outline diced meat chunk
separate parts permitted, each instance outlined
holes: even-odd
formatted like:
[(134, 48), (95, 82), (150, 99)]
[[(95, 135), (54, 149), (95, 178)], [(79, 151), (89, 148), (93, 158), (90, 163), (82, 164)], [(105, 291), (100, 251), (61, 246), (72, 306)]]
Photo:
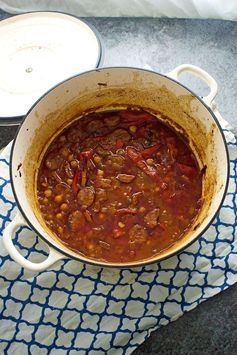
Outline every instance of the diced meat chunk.
[(96, 189), (96, 200), (102, 202), (102, 201), (106, 201), (108, 199), (107, 192), (103, 189), (101, 188), (97, 188), (99, 189)]
[(88, 207), (92, 205), (94, 201), (95, 196), (95, 192), (93, 188), (94, 187), (84, 187), (79, 191), (77, 195), (77, 199), (79, 204), (80, 205), (87, 208)]
[(156, 208), (147, 213), (145, 217), (144, 216), (144, 220), (146, 224), (149, 228), (155, 228), (157, 226), (158, 222), (159, 215), (160, 213), (160, 209)]
[(137, 192), (132, 195), (131, 204), (131, 205), (135, 207), (136, 206), (137, 206), (139, 202), (139, 198), (142, 198), (140, 197), (144, 194), (143, 193), (139, 191), (140, 192)]
[(69, 229), (74, 232), (78, 231), (81, 227), (82, 228), (85, 222), (85, 219), (81, 211), (77, 210), (69, 214), (68, 221)]
[(131, 135), (124, 129), (117, 129), (107, 135), (104, 140), (100, 142), (100, 145), (105, 149), (111, 149), (116, 146), (116, 142), (119, 140), (123, 141), (125, 143), (123, 144), (128, 143), (131, 138)]
[(105, 188), (107, 189), (111, 187), (111, 179), (110, 179), (99, 177), (98, 176), (95, 182), (95, 185), (96, 187)]
[(100, 119), (96, 119), (92, 120), (87, 124), (86, 129), (87, 132), (90, 133), (98, 132), (100, 130), (104, 127), (104, 124), (102, 120)]
[(117, 115), (112, 115), (114, 116), (106, 117), (104, 120), (107, 126), (109, 127), (113, 127), (119, 124), (120, 121), (120, 117)]
[(69, 128), (67, 135), (67, 140), (71, 143), (75, 143), (80, 141), (83, 137), (83, 133), (80, 126), (78, 125), (76, 126), (72, 126), (74, 127)]
[(62, 161), (61, 157), (59, 156), (61, 155), (56, 155), (55, 152), (52, 152), (48, 154), (45, 160), (45, 164), (47, 168), (51, 170), (55, 170), (59, 168)]
[(137, 244), (141, 244), (147, 241), (148, 234), (145, 228), (138, 224), (135, 224), (134, 226), (130, 228), (129, 233), (129, 243), (133, 244), (133, 243)]
[(135, 175), (122, 174), (118, 174), (116, 178), (120, 181), (125, 183), (129, 183), (131, 182), (135, 179)]

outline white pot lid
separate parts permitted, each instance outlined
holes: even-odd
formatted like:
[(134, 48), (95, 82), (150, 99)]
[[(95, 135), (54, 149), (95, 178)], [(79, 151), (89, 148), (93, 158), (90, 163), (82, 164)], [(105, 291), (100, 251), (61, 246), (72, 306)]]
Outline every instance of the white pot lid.
[(99, 66), (102, 55), (101, 42), (97, 32), (92, 27), (81, 20), (73, 16), (56, 12), (34, 12), (14, 16), (4, 20), (0, 21), (0, 125), (10, 125), (19, 123), (31, 107), (41, 95), (60, 82), (70, 77), (85, 71), (93, 69)]

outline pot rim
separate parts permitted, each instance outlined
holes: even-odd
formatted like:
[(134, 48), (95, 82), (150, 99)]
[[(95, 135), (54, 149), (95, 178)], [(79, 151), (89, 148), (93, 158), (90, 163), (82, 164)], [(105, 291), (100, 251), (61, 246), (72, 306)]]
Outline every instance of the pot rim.
[[(149, 69), (129, 66), (109, 66), (107, 67), (97, 68), (80, 73), (64, 80), (57, 84), (42, 95), (31, 107), (24, 117), (18, 129), (12, 144), (10, 155), (10, 177), (13, 194), (18, 208), (24, 218), (31, 229), (48, 245), (67, 257), (81, 262), (100, 267), (106, 267), (123, 269), (128, 268), (142, 267), (150, 264), (159, 263), (170, 258), (175, 255), (179, 255), (183, 251), (191, 245), (202, 235), (203, 235), (210, 226), (219, 212), (226, 196), (229, 182), (230, 171), (229, 160), (229, 154), (226, 140), (220, 124), (212, 109), (195, 93), (183, 84), (165, 74), (162, 74)], [(78, 252), (78, 256), (68, 254), (68, 253), (52, 243), (40, 233), (38, 231), (30, 221), (24, 211), (18, 198), (14, 185), (14, 178), (12, 168), (12, 162), (14, 149), (17, 138), (22, 125), (28, 116), (38, 103), (52, 91), (62, 84), (74, 78), (85, 75), (92, 72), (97, 71), (111, 70), (112, 69), (129, 69), (143, 71), (160, 76), (164, 77), (172, 81), (181, 86), (189, 92), (207, 109), (215, 123), (221, 135), (224, 144), (227, 168), (227, 172), (225, 184), (222, 197), (218, 207), (217, 207), (215, 212), (208, 224), (196, 237), (179, 249), (170, 253), (169, 255), (159, 258), (159, 254), (152, 259), (148, 259), (127, 263), (103, 262), (99, 260), (87, 259), (85, 260), (80, 258), (80, 254)]]

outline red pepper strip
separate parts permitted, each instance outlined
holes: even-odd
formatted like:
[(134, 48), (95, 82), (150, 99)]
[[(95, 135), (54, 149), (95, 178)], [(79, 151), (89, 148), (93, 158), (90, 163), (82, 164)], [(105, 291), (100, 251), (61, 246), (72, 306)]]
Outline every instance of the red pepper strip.
[(93, 154), (93, 149), (88, 149), (88, 150), (80, 152), (80, 159), (85, 158), (92, 158)]
[(147, 158), (151, 156), (153, 154), (160, 148), (161, 144), (159, 143), (156, 144), (148, 148), (141, 151), (141, 156), (142, 154), (143, 158)]
[(143, 160), (141, 160), (137, 162), (137, 166), (147, 175), (155, 178), (158, 178), (159, 176), (156, 169), (152, 166), (150, 166)]
[(145, 130), (146, 130), (145, 126), (140, 126), (142, 127), (139, 127), (136, 133), (136, 137), (139, 138), (143, 138), (145, 135)]
[(133, 210), (124, 208), (122, 209), (120, 209), (115, 212), (115, 216), (117, 215), (126, 214), (130, 214), (135, 215), (137, 212)]
[(117, 139), (116, 142), (116, 149), (121, 149), (124, 145), (124, 143), (122, 139)]
[(194, 168), (196, 167), (192, 167), (184, 164), (178, 163), (177, 164), (177, 165), (181, 173), (185, 175), (190, 176), (195, 175), (197, 172), (198, 171)]
[(141, 160), (143, 159), (141, 153), (134, 148), (132, 147), (127, 147), (127, 149), (126, 149), (128, 157), (134, 162), (136, 163)]
[(136, 163), (136, 164), (142, 171), (148, 175), (153, 177), (156, 175), (158, 175), (156, 169), (153, 167), (148, 165), (143, 159), (142, 153), (131, 147), (127, 147), (127, 153), (129, 158)]
[(135, 148), (131, 147), (127, 147), (127, 149), (126, 149), (128, 157), (140, 168), (144, 173), (152, 178), (160, 185), (161, 189), (165, 189), (166, 188), (166, 184), (162, 182), (161, 178), (154, 166), (149, 166), (143, 159), (141, 152), (137, 151)]
[(77, 193), (79, 189), (79, 181), (81, 174), (81, 172), (78, 167), (77, 170), (75, 172), (72, 183), (72, 190), (74, 194), (78, 194)]

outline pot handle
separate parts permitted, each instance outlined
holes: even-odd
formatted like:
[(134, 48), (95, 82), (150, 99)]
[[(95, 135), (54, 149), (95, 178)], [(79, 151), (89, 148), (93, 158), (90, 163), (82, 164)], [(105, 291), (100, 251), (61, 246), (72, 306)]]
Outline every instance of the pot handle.
[(206, 96), (201, 99), (207, 104), (207, 105), (211, 107), (218, 90), (218, 86), (215, 80), (212, 76), (202, 69), (200, 67), (188, 64), (184, 64), (177, 67), (173, 70), (166, 75), (178, 81), (178, 77), (181, 73), (185, 72), (189, 72), (206, 82), (207, 84), (210, 88), (210, 93)]
[(14, 245), (12, 241), (12, 237), (17, 229), (22, 226), (26, 226), (26, 223), (22, 216), (18, 213), (14, 219), (8, 224), (3, 233), (3, 243), (9, 254), (15, 262), (19, 263), (22, 267), (36, 272), (40, 272), (45, 270), (59, 260), (65, 258), (65, 256), (54, 249), (49, 247), (49, 254), (46, 260), (39, 263), (35, 263), (28, 260), (23, 256), (19, 252)]

